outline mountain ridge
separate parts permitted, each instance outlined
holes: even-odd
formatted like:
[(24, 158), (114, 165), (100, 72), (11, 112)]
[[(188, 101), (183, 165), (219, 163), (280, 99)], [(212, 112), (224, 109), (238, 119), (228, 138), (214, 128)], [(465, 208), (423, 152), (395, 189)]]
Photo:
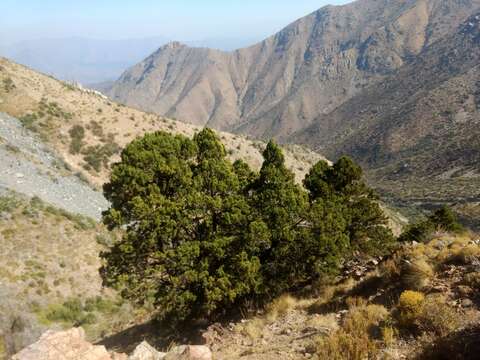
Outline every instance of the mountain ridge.
[(326, 6), (292, 23), (276, 34), (255, 45), (229, 53), (203, 48), (191, 48), (176, 44), (162, 47), (142, 62), (126, 71), (109, 92), (110, 97), (126, 104), (200, 125), (206, 125), (223, 130), (246, 134), (259, 138), (276, 137), (282, 139), (305, 127), (320, 114), (329, 112), (370, 85), (397, 69), (417, 55), (424, 47), (447, 34), (480, 5), (480, 1), (411, 0), (407, 1), (389, 0), (360, 0), (343, 6)]

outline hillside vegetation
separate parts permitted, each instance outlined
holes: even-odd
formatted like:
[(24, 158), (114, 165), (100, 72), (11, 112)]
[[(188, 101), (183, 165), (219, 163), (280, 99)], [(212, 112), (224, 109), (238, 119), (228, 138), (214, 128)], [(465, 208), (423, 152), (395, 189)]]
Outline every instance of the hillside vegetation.
[[(107, 180), (110, 171), (109, 164), (118, 159), (119, 151), (136, 137), (148, 132), (162, 130), (176, 134), (191, 136), (200, 129), (195, 126), (165, 118), (154, 114), (145, 113), (116, 103), (92, 91), (81, 89), (36, 72), (0, 57), (0, 112), (4, 112), (21, 120), (25, 127), (38, 133), (41, 139), (55, 149), (56, 153), (76, 172), (80, 172), (92, 183), (99, 186)], [(249, 140), (243, 137), (226, 133), (219, 133), (227, 149), (228, 156), (233, 160), (244, 159), (253, 169), (259, 169), (262, 160), (261, 153), (265, 145), (261, 142)], [(290, 146), (285, 153), (287, 165), (301, 180), (310, 166), (323, 157), (299, 146)]]
[(241, 159), (232, 164), (227, 158), (224, 146), (212, 130), (204, 129), (191, 140), (183, 136), (173, 136), (163, 132), (146, 135), (127, 146), (121, 155), (121, 161), (113, 166), (111, 181), (104, 186), (105, 194), (113, 206), (104, 215), (104, 222), (111, 229), (126, 229), (126, 235), (102, 256), (107, 261), (101, 271), (106, 284), (120, 289), (123, 296), (140, 304), (154, 303), (158, 318), (175, 322), (200, 319), (212, 320), (236, 307), (251, 303), (261, 304), (285, 292), (298, 290), (314, 282), (322, 281), (338, 272), (341, 264), (358, 252), (365, 256), (389, 253), (395, 238), (386, 226), (387, 221), (373, 193), (363, 182), (361, 169), (348, 158), (341, 158), (332, 166), (321, 160), (310, 169), (301, 186), (295, 183), (293, 174), (286, 168), (282, 151), (273, 141), (269, 142), (263, 154), (264, 160), (260, 172), (254, 172)]
[(98, 339), (124, 327), (136, 317), (128, 304), (118, 299), (115, 293), (102, 287), (102, 283), (98, 270), (101, 263), (99, 252), (114, 241), (117, 235), (108, 231), (96, 222), (86, 217), (69, 213), (42, 202), (39, 198), (26, 198), (14, 193), (2, 193), (0, 197), (0, 360), (7, 354), (15, 353), (38, 338), (48, 328), (66, 328), (81, 325), (87, 329), (90, 340)]
[(211, 327), (205, 335), (210, 342), (217, 359), (273, 360), (278, 359), (318, 359), (359, 360), (368, 359), (465, 360), (478, 358), (480, 325), (478, 281), (478, 267), (480, 251), (478, 236), (472, 234), (458, 235), (439, 232), (433, 235), (424, 243), (404, 245), (372, 271), (364, 273), (360, 278), (348, 277), (335, 284), (314, 289), (317, 295), (306, 297), (281, 296), (277, 299), (261, 314), (251, 319), (226, 326), (218, 324)]

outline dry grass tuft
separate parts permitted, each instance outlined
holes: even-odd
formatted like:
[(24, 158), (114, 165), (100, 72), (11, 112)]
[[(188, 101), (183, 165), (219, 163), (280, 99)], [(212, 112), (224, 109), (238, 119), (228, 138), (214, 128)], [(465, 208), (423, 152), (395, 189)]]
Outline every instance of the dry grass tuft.
[(448, 304), (444, 295), (431, 295), (426, 298), (419, 321), (421, 330), (433, 333), (438, 336), (443, 337), (451, 333), (460, 327), (460, 321), (458, 315), (452, 306)]
[(307, 324), (310, 328), (311, 327), (319, 329), (327, 329), (330, 331), (334, 331), (338, 330), (339, 326), (335, 313), (331, 313), (324, 315), (316, 314), (310, 318)]
[(366, 301), (362, 299), (348, 299), (350, 309), (344, 320), (341, 328), (318, 342), (317, 353), (318, 358), (323, 359), (341, 360), (345, 359), (358, 360), (369, 358), (375, 358), (379, 353), (383, 346), (383, 342), (374, 335), (381, 332), (380, 325), (388, 316), (388, 312), (383, 306), (377, 305), (366, 305)]
[(270, 303), (267, 307), (266, 319), (271, 322), (275, 321), (279, 317), (283, 316), (293, 309), (298, 305), (298, 300), (289, 295), (284, 295), (274, 300), (271, 304)]
[(260, 318), (255, 318), (242, 325), (239, 329), (241, 333), (249, 337), (250, 339), (254, 340), (258, 339), (262, 337), (264, 328), (265, 328), (266, 324), (265, 320)]
[(402, 293), (399, 299), (398, 306), (398, 319), (400, 324), (408, 328), (415, 326), (417, 319), (419, 319), (423, 310), (424, 303), (425, 299), (425, 295), (423, 293), (415, 291), (407, 290)]
[(430, 284), (432, 279), (434, 275), (434, 271), (430, 265), (425, 259), (421, 258), (417, 258), (410, 261), (406, 261), (402, 267), (402, 271), (401, 275), (402, 279), (402, 283), (404, 284), (405, 288), (413, 290), (421, 290), (425, 288)]

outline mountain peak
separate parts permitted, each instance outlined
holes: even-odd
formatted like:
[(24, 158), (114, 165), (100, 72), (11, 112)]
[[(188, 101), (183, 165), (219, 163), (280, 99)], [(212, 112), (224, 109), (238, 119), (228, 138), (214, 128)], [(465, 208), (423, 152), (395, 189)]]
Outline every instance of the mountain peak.
[(188, 46), (178, 41), (172, 41), (166, 44), (161, 48), (166, 49), (176, 49), (186, 47)]
[(146, 61), (131, 69), (115, 83), (109, 95), (120, 102), (203, 126), (207, 125), (222, 130), (245, 133), (262, 138), (276, 137), (282, 139), (307, 126), (321, 114), (328, 113), (356, 95), (364, 88), (388, 76), (420, 54), (426, 47), (457, 30), (459, 25), (480, 8), (480, 0), (459, 1), (449, 0), (361, 0), (339, 7), (325, 7), (291, 24), (261, 43), (229, 53), (200, 48), (191, 48), (178, 42), (167, 44)]

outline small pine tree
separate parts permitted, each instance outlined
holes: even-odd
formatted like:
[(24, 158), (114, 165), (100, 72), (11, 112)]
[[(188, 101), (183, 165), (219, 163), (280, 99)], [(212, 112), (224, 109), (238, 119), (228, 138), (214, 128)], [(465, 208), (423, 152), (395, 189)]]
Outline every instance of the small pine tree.
[(363, 180), (363, 173), (361, 167), (356, 164), (349, 157), (341, 157), (333, 166), (329, 166), (325, 161), (318, 162), (306, 176), (303, 183), (308, 192), (311, 202), (330, 201), (334, 204), (341, 204), (342, 216), (347, 223), (347, 231), (351, 250), (357, 249), (372, 254), (385, 252), (394, 241), (394, 237), (387, 225), (387, 220), (378, 203), (378, 198)]

